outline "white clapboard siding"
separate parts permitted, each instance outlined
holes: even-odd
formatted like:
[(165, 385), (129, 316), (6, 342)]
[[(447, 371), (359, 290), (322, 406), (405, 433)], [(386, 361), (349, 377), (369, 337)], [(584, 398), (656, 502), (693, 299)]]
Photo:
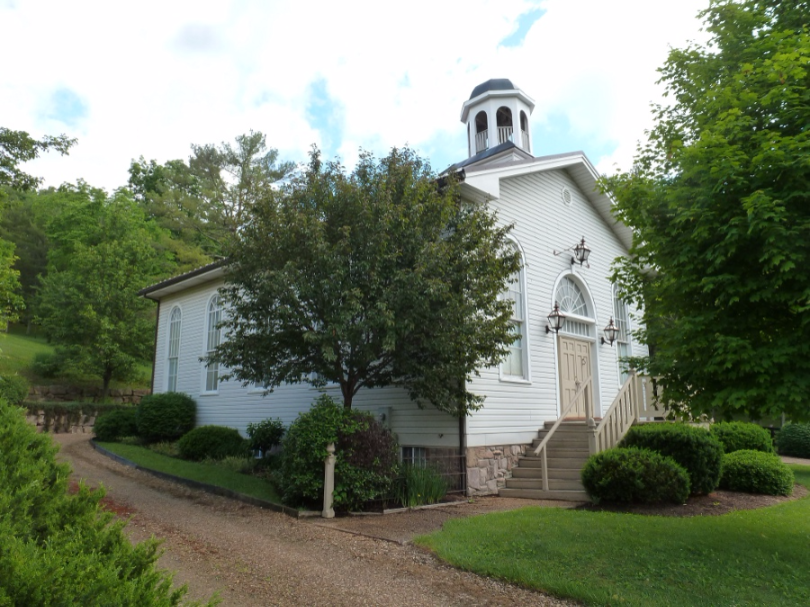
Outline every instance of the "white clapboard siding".
[[(204, 356), (208, 302), (222, 284), (221, 280), (191, 288), (163, 298), (160, 305), (155, 366), (154, 392), (167, 391), (168, 325), (172, 309), (179, 305), (182, 314), (177, 383), (177, 390), (188, 394), (196, 400), (198, 411), (197, 425), (223, 425), (233, 427), (245, 434), (246, 424), (268, 418), (279, 418), (288, 426), (300, 413), (308, 410), (321, 391), (305, 383), (280, 386), (270, 393), (243, 386), (237, 381), (221, 382), (216, 394), (205, 393), (205, 368), (200, 358)], [(419, 409), (400, 388), (360, 390), (353, 400), (353, 408), (376, 412), (382, 407), (390, 407), (390, 424), (393, 432), (397, 434), (400, 444), (431, 447), (459, 447), (459, 429), (458, 420), (431, 407)], [(340, 403), (342, 399), (338, 388), (333, 386), (323, 389)]]
[[(486, 369), (472, 383), (473, 391), (486, 395), (485, 406), (467, 421), (468, 446), (527, 443), (536, 437), (538, 428), (546, 421), (557, 419), (559, 398), (557, 367), (556, 336), (545, 332), (547, 317), (553, 306), (555, 286), (562, 275), (572, 271), (587, 290), (595, 309), (595, 343), (593, 347), (595, 402), (605, 410), (618, 392), (620, 382), (617, 348), (599, 344), (603, 329), (613, 314), (613, 291), (610, 279), (610, 266), (614, 259), (627, 253), (615, 233), (604, 221), (565, 170), (551, 170), (500, 179), (500, 198), (490, 203), (502, 224), (514, 223), (512, 234), (524, 253), (527, 307), (527, 333), (530, 382), (520, 383), (501, 379), (499, 369)], [(592, 251), (588, 268), (570, 264), (572, 253), (554, 254), (579, 242), (583, 236)], [(562, 189), (566, 187), (573, 197), (570, 204), (563, 202)], [(638, 346), (633, 352), (639, 356), (644, 351)]]

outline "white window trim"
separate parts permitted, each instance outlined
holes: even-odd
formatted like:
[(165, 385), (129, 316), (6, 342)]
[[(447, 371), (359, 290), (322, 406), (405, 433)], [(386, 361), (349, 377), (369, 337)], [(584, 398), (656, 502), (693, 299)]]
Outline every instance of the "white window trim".
[[(203, 357), (207, 356), (209, 352), (208, 347), (208, 337), (210, 329), (210, 315), (209, 311), (211, 303), (214, 298), (219, 298), (220, 314), (220, 321), (224, 309), (222, 306), (221, 297), (217, 291), (206, 300), (204, 311), (205, 321), (205, 330), (203, 334), (203, 341), (202, 345)], [(217, 372), (217, 389), (208, 391), (207, 386), (208, 366), (203, 361), (202, 366), (202, 382), (200, 392), (200, 397), (209, 396), (215, 396), (219, 394), (219, 387), (221, 383), (220, 374), (221, 376), (221, 366)], [(220, 334), (219, 343), (222, 343), (222, 329), (220, 329)]]
[[(627, 341), (625, 342), (627, 346), (629, 356), (633, 357), (632, 324), (631, 319), (632, 315), (630, 311), (629, 303), (625, 300), (623, 300), (627, 315), (626, 318), (626, 326), (625, 330)], [(616, 361), (617, 379), (620, 386), (624, 383), (622, 379), (622, 364), (620, 361), (618, 336), (615, 343), (616, 347)], [(614, 319), (618, 320), (618, 311), (616, 305), (620, 299), (618, 287), (614, 284), (612, 290), (612, 306), (614, 315)]]
[(174, 304), (169, 313), (167, 320), (165, 358), (166, 364), (163, 384), (166, 391), (169, 391), (169, 374), (171, 346), (171, 334), (172, 316), (175, 310), (179, 310), (180, 314), (180, 326), (178, 340), (177, 374), (175, 378), (175, 391), (177, 391), (178, 379), (179, 379), (180, 353), (182, 346), (182, 329), (184, 313), (180, 304)]
[(525, 253), (519, 242), (515, 239), (510, 237), (509, 240), (519, 253), (521, 258), (521, 268), (519, 272), (519, 283), (521, 294), (523, 314), (521, 338), (523, 342), (522, 350), (523, 366), (524, 372), (523, 376), (515, 376), (504, 373), (503, 362), (498, 365), (500, 382), (517, 384), (532, 385), (531, 372), (531, 367), (529, 327), (529, 307), (528, 305), (526, 271), (528, 267)]

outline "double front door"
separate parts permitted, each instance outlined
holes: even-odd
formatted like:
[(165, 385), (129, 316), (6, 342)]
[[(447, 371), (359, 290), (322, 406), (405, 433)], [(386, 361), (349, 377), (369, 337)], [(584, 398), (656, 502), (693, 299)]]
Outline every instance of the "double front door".
[[(591, 342), (564, 335), (559, 335), (559, 367), (560, 377), (561, 411), (565, 409), (577, 392), (577, 383), (583, 386), (591, 376)], [(586, 403), (592, 403), (593, 393), (593, 388), (591, 384), (572, 410), (567, 414), (566, 418), (577, 418), (584, 419), (586, 415)]]

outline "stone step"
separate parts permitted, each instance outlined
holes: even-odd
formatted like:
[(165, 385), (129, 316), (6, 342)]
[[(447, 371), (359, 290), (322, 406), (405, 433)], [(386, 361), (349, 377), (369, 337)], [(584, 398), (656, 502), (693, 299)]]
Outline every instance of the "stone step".
[[(555, 433), (563, 432), (568, 433), (587, 433), (591, 428), (584, 422), (565, 422), (559, 425)], [(547, 431), (551, 430), (556, 422), (545, 422), (540, 431)]]
[[(580, 470), (585, 464), (588, 458), (587, 457), (577, 458), (565, 458), (547, 457), (547, 466), (549, 470), (554, 469), (575, 469)], [(526, 456), (518, 459), (518, 466), (522, 468), (542, 468), (542, 461), (540, 457)]]
[(503, 497), (512, 497), (528, 499), (535, 499), (558, 500), (581, 502), (589, 500), (586, 491), (566, 490), (551, 490), (547, 491), (531, 489), (518, 489), (500, 488), (499, 495)]
[[(553, 445), (547, 445), (547, 457), (556, 458), (573, 458), (578, 460), (583, 458), (587, 460), (590, 456), (589, 449), (585, 448), (570, 448)], [(534, 456), (533, 451), (529, 451), (526, 456)]]
[[(576, 480), (580, 479), (581, 473), (581, 469), (577, 469), (573, 468), (569, 469), (551, 468), (549, 471), (549, 479), (568, 480)], [(516, 467), (512, 469), (512, 478), (538, 479), (542, 479), (542, 468), (522, 467)]]
[[(543, 479), (534, 479), (516, 478), (506, 479), (506, 488), (511, 489), (527, 489), (542, 490)], [(583, 486), (579, 480), (554, 479), (550, 478), (548, 482), (549, 490), (561, 490), (584, 491)]]
[[(553, 435), (549, 441), (548, 445), (553, 445), (574, 448), (583, 448), (588, 449), (589, 447), (588, 437), (585, 435)], [(542, 435), (532, 441), (532, 448), (536, 448), (545, 439), (545, 434), (541, 433)]]

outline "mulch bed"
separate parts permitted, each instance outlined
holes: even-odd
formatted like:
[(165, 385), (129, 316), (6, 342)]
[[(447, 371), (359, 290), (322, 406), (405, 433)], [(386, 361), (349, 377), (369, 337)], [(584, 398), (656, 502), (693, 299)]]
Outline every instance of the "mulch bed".
[(649, 505), (641, 504), (587, 504), (577, 508), (592, 511), (603, 511), (662, 516), (674, 516), (681, 517), (722, 515), (737, 510), (748, 510), (766, 507), (802, 498), (808, 494), (808, 489), (801, 485), (796, 484), (792, 496), (772, 496), (719, 490), (703, 496), (691, 496), (684, 505), (666, 504), (653, 504)]
[[(100, 501), (101, 508), (106, 511), (111, 512), (116, 516), (120, 518), (126, 519), (134, 515), (135, 511), (134, 509), (113, 499), (109, 495), (105, 495)], [(77, 493), (79, 489), (78, 483), (74, 480), (70, 478), (68, 489), (68, 493), (73, 494)]]

